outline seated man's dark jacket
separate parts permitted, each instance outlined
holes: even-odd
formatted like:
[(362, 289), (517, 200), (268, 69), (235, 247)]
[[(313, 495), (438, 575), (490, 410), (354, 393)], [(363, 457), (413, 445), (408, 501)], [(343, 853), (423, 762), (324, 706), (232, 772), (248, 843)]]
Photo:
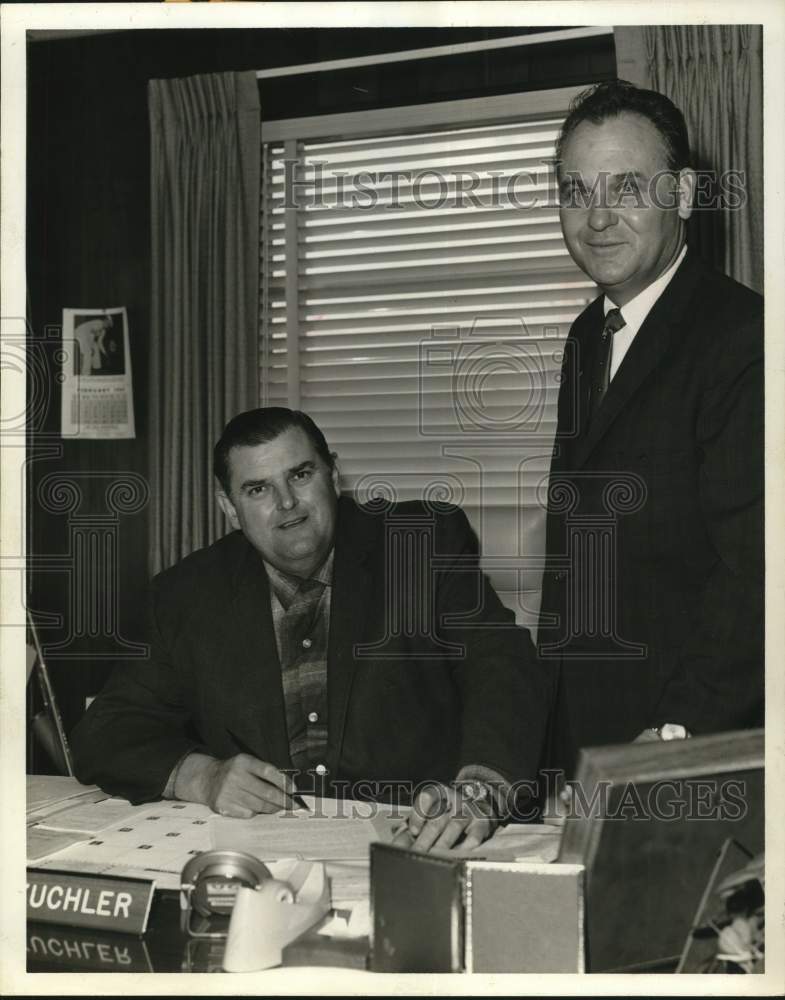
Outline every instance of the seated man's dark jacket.
[[(355, 784), (452, 780), (463, 765), (485, 765), (511, 781), (534, 778), (544, 734), (549, 688), (527, 632), (519, 627), (479, 570), (476, 539), (461, 509), (441, 505), (438, 514), (422, 503), (403, 503), (387, 509), (360, 507), (347, 497), (339, 500), (328, 654), (328, 781), (322, 793), (384, 799), (401, 794)], [(139, 803), (161, 796), (173, 767), (191, 749), (228, 759), (243, 748), (281, 769), (290, 767), (281, 675), (272, 621), (267, 577), (261, 558), (240, 532), (234, 532), (155, 577), (152, 586), (151, 654), (147, 663), (120, 666), (74, 731), (72, 742), (78, 779)], [(393, 588), (403, 578), (403, 594), (415, 599), (420, 624), (408, 628), (402, 600)], [(400, 576), (389, 573), (393, 550), (406, 554)], [(415, 545), (397, 545), (407, 532)], [(427, 577), (430, 564), (433, 585), (422, 591)]]

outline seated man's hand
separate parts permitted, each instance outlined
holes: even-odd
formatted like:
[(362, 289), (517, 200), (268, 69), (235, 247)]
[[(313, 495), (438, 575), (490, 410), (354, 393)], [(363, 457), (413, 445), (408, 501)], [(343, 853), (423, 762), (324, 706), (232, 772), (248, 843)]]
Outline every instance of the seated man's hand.
[(422, 852), (433, 850), (448, 850), (454, 847), (470, 850), (488, 839), (499, 824), (492, 803), (487, 799), (478, 799), (467, 794), (467, 790), (473, 783), (460, 782), (457, 786), (448, 786), (434, 783), (423, 789), (414, 801), (407, 828), (408, 842), (403, 845)]
[(194, 753), (185, 758), (178, 773), (175, 788), (177, 798), (204, 803), (220, 815), (238, 818), (248, 818), (259, 813), (271, 813), (295, 807), (292, 798), (295, 792), (293, 779), (270, 764), (251, 755), (242, 753), (225, 760), (218, 760), (202, 754)]

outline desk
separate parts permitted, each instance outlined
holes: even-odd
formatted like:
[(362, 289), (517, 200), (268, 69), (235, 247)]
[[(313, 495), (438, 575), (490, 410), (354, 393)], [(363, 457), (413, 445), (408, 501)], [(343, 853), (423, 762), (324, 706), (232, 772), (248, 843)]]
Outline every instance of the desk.
[[(191, 939), (180, 930), (179, 894), (170, 888), (156, 890), (145, 936), (139, 938), (117, 933), (101, 932), (29, 921), (27, 936), (27, 966), (29, 972), (221, 972), (224, 941)], [(558, 851), (559, 831), (551, 827), (519, 826), (501, 830), (477, 852), (503, 851), (508, 855), (540, 860), (554, 860)], [(347, 970), (363, 968), (368, 948), (367, 939), (332, 943), (329, 963), (322, 956), (322, 945), (317, 947), (313, 956), (299, 952), (298, 964), (340, 964)], [(35, 780), (29, 779), (28, 815), (47, 806), (46, 793), (56, 797), (59, 792), (56, 781), (38, 793), (33, 793)], [(65, 785), (71, 779), (57, 779), (63, 783), (61, 792), (83, 791), (78, 784)], [(274, 975), (274, 969), (264, 975)], [(325, 947), (330, 939), (324, 938)]]
[[(123, 973), (154, 972), (161, 973), (184, 972), (221, 972), (224, 947), (224, 939), (201, 940), (190, 938), (180, 928), (179, 894), (166, 890), (156, 892), (146, 933), (141, 937), (32, 922), (27, 924), (27, 972), (78, 972)], [(335, 945), (341, 964), (347, 968), (364, 968), (368, 947), (368, 938), (354, 940)]]
[[(202, 943), (197, 955), (180, 929), (179, 895), (171, 891), (157, 891), (152, 905), (147, 931), (143, 937), (90, 930), (29, 921), (27, 927), (27, 967), (29, 972), (143, 972), (220, 971), (222, 948), (219, 954), (213, 951), (214, 941)], [(198, 964), (191, 959), (198, 958)]]
[[(179, 901), (176, 894), (165, 891), (156, 893), (147, 931), (143, 938), (108, 933), (101, 935), (79, 929), (29, 922), (27, 933), (27, 971), (31, 973), (72, 973), (76, 972), (123, 973), (153, 972), (158, 973), (198, 972), (205, 973), (222, 972), (223, 940), (199, 941), (189, 938), (179, 930)], [(340, 973), (355, 979), (363, 966), (368, 946), (367, 938), (343, 943), (345, 959)], [(664, 960), (629, 970), (639, 973), (674, 973), (676, 963), (672, 960)], [(274, 969), (253, 975), (263, 975), (272, 981), (295, 973), (295, 967)], [(378, 979), (378, 974), (366, 973), (369, 978)], [(314, 960), (308, 964), (320, 964)]]

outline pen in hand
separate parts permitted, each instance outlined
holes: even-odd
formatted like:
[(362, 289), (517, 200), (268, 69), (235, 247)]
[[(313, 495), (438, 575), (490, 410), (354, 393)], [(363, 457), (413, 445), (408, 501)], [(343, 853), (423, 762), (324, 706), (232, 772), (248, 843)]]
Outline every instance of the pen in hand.
[[(257, 759), (259, 759), (256, 753), (251, 749), (238, 737), (230, 730), (225, 730), (237, 748), (238, 752), (249, 755)], [(287, 793), (285, 789), (281, 789), (288, 797), (296, 807), (305, 810), (310, 811), (304, 799), (297, 792)]]

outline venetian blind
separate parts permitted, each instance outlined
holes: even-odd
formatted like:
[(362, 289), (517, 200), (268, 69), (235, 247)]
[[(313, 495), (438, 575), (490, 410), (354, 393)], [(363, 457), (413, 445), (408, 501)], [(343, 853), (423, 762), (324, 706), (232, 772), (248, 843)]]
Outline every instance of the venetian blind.
[(560, 232), (553, 163), (554, 142), (571, 93), (564, 92), (563, 109), (485, 124), (480, 118), (462, 125), (379, 135), (268, 141), (263, 149), (261, 395), (265, 405), (292, 405), (312, 415), (339, 456), (344, 487), (367, 499), (373, 495), (443, 499), (463, 505), (480, 537), (487, 569), (498, 589), (513, 597), (521, 621), (533, 618), (541, 573), (544, 486), (551, 457), (564, 338), (574, 317), (596, 294), (595, 286), (572, 264)]

